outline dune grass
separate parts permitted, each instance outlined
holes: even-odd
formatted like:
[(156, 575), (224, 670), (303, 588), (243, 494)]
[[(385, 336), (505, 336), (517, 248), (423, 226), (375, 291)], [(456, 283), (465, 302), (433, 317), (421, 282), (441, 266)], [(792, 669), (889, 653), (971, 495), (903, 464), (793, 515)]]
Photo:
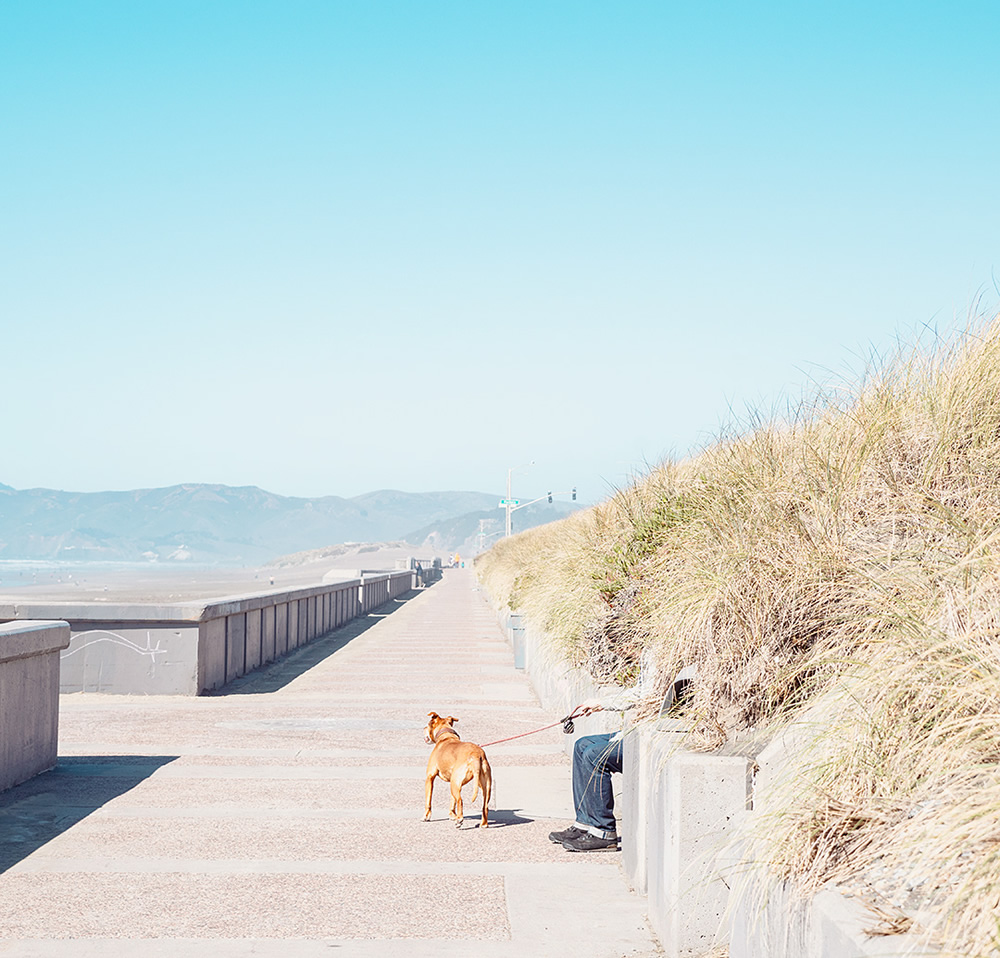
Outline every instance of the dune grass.
[(595, 508), (503, 541), (476, 561), (488, 589), (547, 632), (570, 661), (586, 667), (602, 682), (629, 682), (643, 654), (655, 656), (665, 677), (685, 665), (696, 665), (699, 677), (689, 708), (696, 746), (709, 749), (736, 735), (774, 731), (812, 705), (846, 687), (826, 732), (822, 760), (803, 754), (791, 788), (761, 826), (756, 852), (772, 872), (810, 887), (832, 881), (865, 888), (895, 916), (892, 930), (920, 929), (954, 955), (1000, 955), (1000, 558), (1000, 319), (932, 349), (914, 348), (869, 374), (853, 390), (820, 399), (788, 422), (760, 423), (744, 434), (721, 440), (688, 461), (664, 464)]

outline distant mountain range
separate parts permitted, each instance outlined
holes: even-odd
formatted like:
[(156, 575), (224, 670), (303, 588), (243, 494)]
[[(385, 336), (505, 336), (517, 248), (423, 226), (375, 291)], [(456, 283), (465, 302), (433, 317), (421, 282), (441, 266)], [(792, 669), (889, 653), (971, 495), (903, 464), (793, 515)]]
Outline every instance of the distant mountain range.
[[(114, 492), (78, 493), (44, 489), (17, 490), (0, 483), (0, 559), (40, 559), (76, 561), (181, 561), (228, 564), (261, 564), (282, 555), (347, 542), (407, 541), (415, 546), (427, 545), (446, 550), (470, 547), (484, 517), (487, 534), (503, 527), (497, 494), (461, 491), (416, 493), (385, 489), (350, 498), (331, 496), (304, 498), (279, 496), (254, 486), (238, 487), (211, 484), (184, 484), (164, 488)], [(535, 506), (518, 513), (520, 530), (572, 512), (570, 503), (558, 503), (539, 512)]]

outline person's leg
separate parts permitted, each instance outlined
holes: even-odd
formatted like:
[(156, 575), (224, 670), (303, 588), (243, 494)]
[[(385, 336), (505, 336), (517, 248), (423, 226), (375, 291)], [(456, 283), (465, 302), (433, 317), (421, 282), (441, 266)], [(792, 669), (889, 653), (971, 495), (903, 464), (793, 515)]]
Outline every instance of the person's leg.
[(574, 801), (577, 819), (577, 826), (600, 838), (617, 839), (617, 834), (613, 806), (612, 773), (622, 771), (622, 744), (620, 739), (612, 741), (612, 734), (582, 736), (575, 744), (572, 770)]
[(610, 772), (605, 771), (606, 763), (611, 748), (611, 734), (583, 736), (574, 743), (572, 770), (574, 805), (577, 817), (574, 823), (564, 830), (551, 832), (548, 837), (553, 843), (561, 844), (591, 833), (603, 837), (608, 830), (605, 826), (610, 822), (611, 834), (615, 834), (613, 810), (613, 799), (610, 788)]

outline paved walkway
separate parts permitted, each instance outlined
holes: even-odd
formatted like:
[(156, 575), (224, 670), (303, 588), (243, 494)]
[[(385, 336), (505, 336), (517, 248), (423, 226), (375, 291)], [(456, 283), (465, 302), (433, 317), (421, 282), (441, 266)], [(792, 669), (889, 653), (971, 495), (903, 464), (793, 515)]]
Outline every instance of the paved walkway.
[(444, 579), (226, 688), (226, 694), (200, 698), (75, 695), (62, 697), (59, 766), (54, 770), (0, 796), (0, 954), (29, 958), (258, 956), (292, 958), (321, 955), (508, 958), (658, 955), (644, 918), (644, 901), (626, 890), (617, 853), (571, 854), (547, 841), (547, 833), (572, 819), (568, 765), (559, 728), (489, 749), (497, 789), (490, 829), (475, 828), (479, 812), (466, 804), (466, 825), (458, 830), (447, 820), (447, 789), (437, 785), (432, 822), (422, 822), (425, 762), (422, 730), (428, 710), (456, 715), (463, 738), (483, 743), (539, 727), (559, 718), (541, 709), (468, 570), (448, 570)]

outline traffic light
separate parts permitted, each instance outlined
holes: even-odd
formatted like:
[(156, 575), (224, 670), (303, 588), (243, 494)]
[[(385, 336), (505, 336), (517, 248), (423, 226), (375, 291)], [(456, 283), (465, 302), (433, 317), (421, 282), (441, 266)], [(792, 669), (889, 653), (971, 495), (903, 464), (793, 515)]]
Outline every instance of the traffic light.
[(547, 495), (547, 500), (550, 505), (553, 501), (553, 496), (551, 491), (549, 491)]
[(572, 494), (571, 498), (575, 501), (577, 497), (577, 491), (575, 486), (572, 490)]

